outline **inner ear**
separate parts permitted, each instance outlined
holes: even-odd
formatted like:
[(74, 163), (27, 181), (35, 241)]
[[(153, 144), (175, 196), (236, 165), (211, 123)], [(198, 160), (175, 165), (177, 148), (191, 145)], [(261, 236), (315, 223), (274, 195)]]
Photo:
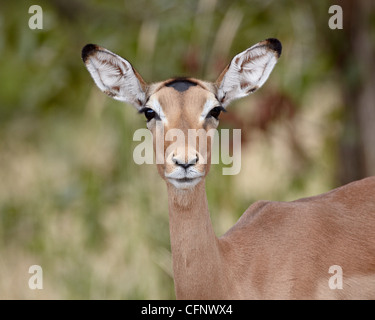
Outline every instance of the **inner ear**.
[(130, 103), (138, 109), (139, 109), (146, 103), (146, 94), (148, 87), (147, 85), (140, 75), (128, 61), (108, 50), (99, 46), (91, 44), (87, 44), (82, 50), (82, 58), (96, 85), (106, 94), (114, 99)]
[(224, 70), (216, 81), (217, 93), (218, 101), (225, 107), (233, 100), (246, 96), (254, 92), (262, 86), (268, 78), (276, 63), (281, 54), (282, 47), (280, 41), (276, 39), (267, 39), (236, 55), (228, 66)]

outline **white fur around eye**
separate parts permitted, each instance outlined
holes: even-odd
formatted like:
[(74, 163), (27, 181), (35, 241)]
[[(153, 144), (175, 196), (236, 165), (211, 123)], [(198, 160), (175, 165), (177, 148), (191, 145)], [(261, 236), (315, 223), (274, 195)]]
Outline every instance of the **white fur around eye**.
[(155, 98), (151, 99), (150, 98), (149, 104), (150, 104), (152, 109), (158, 114), (160, 118), (163, 122), (164, 124), (168, 124), (168, 121), (166, 117), (162, 107), (159, 101)]
[(212, 99), (208, 99), (205, 104), (203, 108), (203, 110), (199, 118), (200, 123), (201, 122), (205, 120), (209, 112), (216, 106), (218, 102), (217, 101)]

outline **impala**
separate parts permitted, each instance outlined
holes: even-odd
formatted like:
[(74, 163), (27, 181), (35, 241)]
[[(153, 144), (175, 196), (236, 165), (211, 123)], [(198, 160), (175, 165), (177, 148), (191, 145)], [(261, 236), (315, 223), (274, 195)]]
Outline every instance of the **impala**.
[[(205, 143), (207, 150), (202, 150), (201, 134), (195, 143), (188, 141), (170, 148), (172, 141), (165, 139), (162, 154), (165, 160), (157, 164), (158, 173), (166, 182), (168, 194), (170, 236), (176, 297), (182, 299), (375, 299), (375, 176), (357, 181), (320, 195), (289, 202), (257, 201), (250, 206), (235, 225), (219, 238), (215, 235), (210, 219), (205, 189), (205, 178), (209, 171), (211, 154), (210, 143)], [(191, 78), (175, 78), (148, 85), (127, 60), (97, 45), (87, 44), (82, 51), (82, 58), (96, 85), (110, 97), (131, 104), (146, 117), (148, 128), (153, 134), (155, 144), (156, 128), (161, 125), (165, 132), (172, 129), (179, 129), (186, 133), (190, 128), (205, 132), (218, 126), (220, 113), (234, 100), (246, 96), (260, 88), (266, 81), (281, 54), (281, 43), (276, 39), (267, 39), (236, 55), (214, 83)], [(342, 272), (342, 289), (330, 286), (331, 266), (338, 266)], [(206, 135), (207, 142), (212, 138)]]

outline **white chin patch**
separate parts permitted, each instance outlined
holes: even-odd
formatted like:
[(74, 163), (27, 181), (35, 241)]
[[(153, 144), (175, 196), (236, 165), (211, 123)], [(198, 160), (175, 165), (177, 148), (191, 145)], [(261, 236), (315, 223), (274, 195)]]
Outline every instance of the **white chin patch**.
[(168, 180), (175, 188), (180, 189), (189, 189), (195, 186), (200, 182), (201, 178), (199, 176), (198, 178), (190, 179), (174, 179), (168, 178)]

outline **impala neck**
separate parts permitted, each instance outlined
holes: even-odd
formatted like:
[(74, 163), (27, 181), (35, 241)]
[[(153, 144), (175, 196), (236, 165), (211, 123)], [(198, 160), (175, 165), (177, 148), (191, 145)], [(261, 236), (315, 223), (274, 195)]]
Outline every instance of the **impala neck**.
[(181, 299), (213, 297), (213, 293), (217, 293), (217, 298), (222, 298), (225, 291), (221, 284), (220, 280), (222, 277), (222, 260), (219, 249), (218, 240), (213, 230), (210, 218), (205, 189), (205, 182), (201, 181), (197, 186), (190, 190), (179, 190), (168, 183), (168, 192), (169, 212), (171, 245), (175, 286), (177, 299)]

